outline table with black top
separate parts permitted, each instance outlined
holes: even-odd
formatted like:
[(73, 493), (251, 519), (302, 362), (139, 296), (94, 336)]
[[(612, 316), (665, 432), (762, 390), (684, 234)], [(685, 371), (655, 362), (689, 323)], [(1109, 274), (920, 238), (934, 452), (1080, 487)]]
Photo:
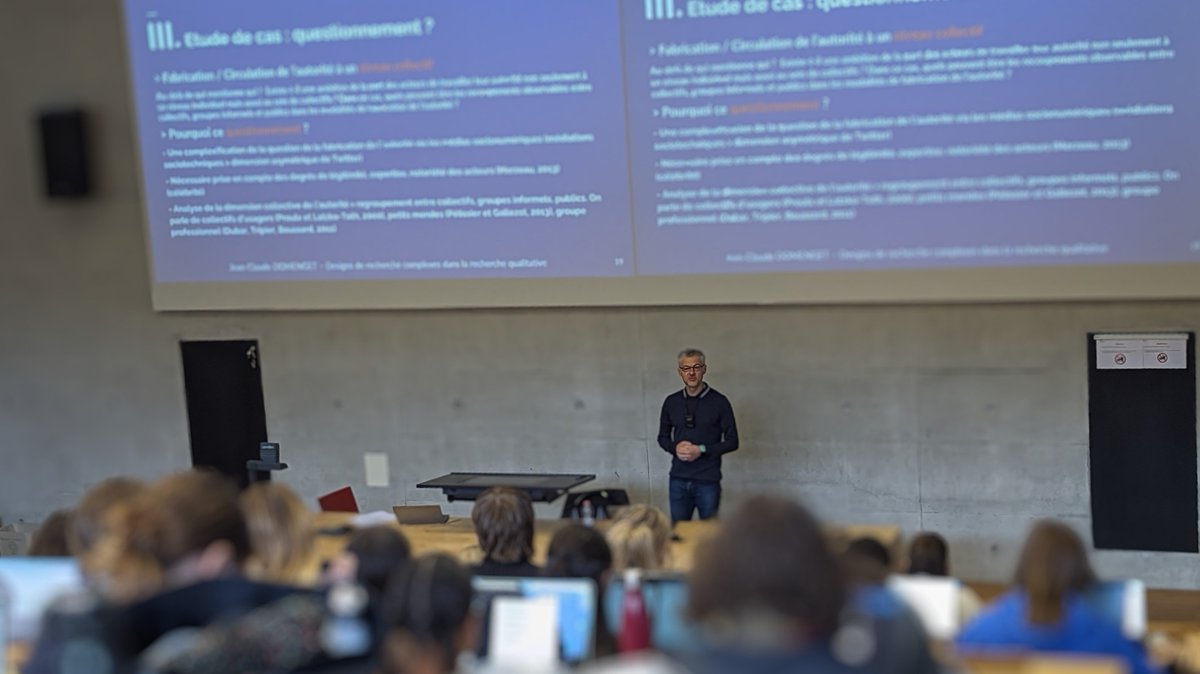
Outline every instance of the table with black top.
[(440, 488), (449, 501), (462, 500), (474, 500), (484, 491), (492, 487), (511, 487), (527, 493), (534, 502), (552, 502), (571, 489), (595, 479), (595, 475), (589, 474), (519, 473), (482, 473), (455, 472), (415, 485), (419, 488)]

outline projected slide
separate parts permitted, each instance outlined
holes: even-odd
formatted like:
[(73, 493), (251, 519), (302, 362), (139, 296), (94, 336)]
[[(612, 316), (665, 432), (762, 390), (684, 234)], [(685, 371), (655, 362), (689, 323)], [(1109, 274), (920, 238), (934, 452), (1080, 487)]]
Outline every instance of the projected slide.
[(260, 280), (578, 278), (769, 273), (820, 270), (1140, 264), (1200, 262), (1198, 100), (1200, 2), (1109, 0), (527, 0), (276, 2), (125, 0), (156, 283)]
[(1197, 87), (1184, 85), (1200, 59), (1194, 38), (1182, 26), (1197, 26), (1194, 6), (1180, 2), (1055, 1), (769, 0), (694, 2), (656, 0), (625, 20), (639, 271), (651, 274), (809, 269), (1137, 262), (1197, 259), (1194, 181), (1197, 167)]
[(143, 164), (156, 273), (158, 281), (320, 278), (380, 278), (627, 275), (633, 272), (617, 7), (611, 3), (517, 2), (238, 2), (172, 3), (131, 0), (128, 7), (143, 144)]

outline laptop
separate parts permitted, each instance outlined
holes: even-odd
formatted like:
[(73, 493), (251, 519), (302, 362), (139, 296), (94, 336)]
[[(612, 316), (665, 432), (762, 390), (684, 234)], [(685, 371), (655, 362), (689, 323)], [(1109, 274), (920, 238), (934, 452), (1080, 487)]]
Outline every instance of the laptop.
[(959, 607), (960, 603), (961, 582), (955, 578), (926, 575), (903, 575), (898, 574), (889, 576), (886, 586), (892, 591), (913, 610), (930, 636), (940, 640), (952, 640), (961, 628)]
[(551, 598), (557, 603), (559, 658), (563, 663), (573, 665), (594, 659), (598, 592), (594, 581), (584, 578), (521, 578), (475, 577), (472, 583), (478, 599), (483, 605), (484, 622), (479, 655), (486, 659), (489, 654), (489, 638), (492, 633), (505, 633), (505, 626), (493, 624), (497, 616), (493, 612), (493, 602), (498, 598), (522, 598), (536, 600)]
[(12, 620), (9, 626), (0, 625), (0, 637), (7, 630), (12, 641), (34, 641), (40, 631), (43, 616), (53, 601), (64, 594), (83, 590), (84, 584), (81, 571), (75, 559), (54, 557), (0, 557), (0, 586), (8, 598), (9, 607), (0, 606), (0, 622)]
[(448, 521), (449, 515), (443, 513), (439, 505), (407, 505), (405, 506), (393, 506), (392, 510), (399, 524), (441, 524)]

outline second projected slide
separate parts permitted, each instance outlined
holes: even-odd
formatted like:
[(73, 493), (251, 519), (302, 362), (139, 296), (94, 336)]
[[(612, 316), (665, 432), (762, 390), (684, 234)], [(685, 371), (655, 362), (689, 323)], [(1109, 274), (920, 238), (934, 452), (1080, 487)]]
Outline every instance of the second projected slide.
[(638, 272), (652, 274), (782, 271), (800, 269), (1190, 262), (1200, 259), (1200, 229), (1195, 224), (1200, 88), (1195, 86), (1200, 2), (1085, 0), (628, 0), (624, 15)]
[(625, 276), (633, 273), (618, 8), (615, 3), (540, 0), (506, 3), (478, 0), (387, 3), (362, 0), (267, 2), (128, 0), (127, 11), (156, 281), (162, 282), (251, 280), (569, 276)]

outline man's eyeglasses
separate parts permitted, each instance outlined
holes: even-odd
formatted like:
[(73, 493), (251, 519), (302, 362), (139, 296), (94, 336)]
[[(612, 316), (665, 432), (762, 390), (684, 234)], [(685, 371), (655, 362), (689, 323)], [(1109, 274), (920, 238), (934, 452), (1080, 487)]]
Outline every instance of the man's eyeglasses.
[(685, 374), (691, 372), (701, 372), (706, 368), (706, 364), (694, 364), (696, 365), (684, 366), (679, 366), (679, 371)]

